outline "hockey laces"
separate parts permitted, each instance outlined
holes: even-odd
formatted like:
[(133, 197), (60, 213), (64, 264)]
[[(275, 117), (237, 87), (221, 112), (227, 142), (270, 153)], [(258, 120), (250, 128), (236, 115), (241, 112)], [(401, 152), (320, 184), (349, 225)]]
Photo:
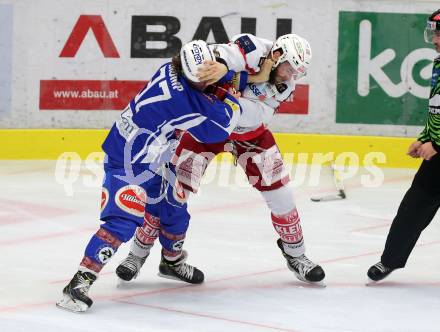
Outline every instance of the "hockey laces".
[(78, 274), (77, 277), (78, 277), (77, 284), (72, 288), (76, 290), (77, 290), (82, 293), (82, 294), (87, 295), (91, 285), (94, 281), (83, 274)]
[(120, 264), (135, 273), (135, 278), (139, 273), (141, 268), (145, 260), (145, 259), (142, 258), (132, 254), (133, 253), (129, 253), (129, 256)]
[(376, 264), (375, 263), (376, 268), (378, 268), (382, 273), (386, 273), (392, 270), (392, 269), (385, 266), (380, 262)]
[(176, 267), (176, 270), (179, 274), (180, 275), (188, 279), (192, 279), (194, 271), (194, 267), (190, 265), (183, 262)]
[(304, 276), (308, 274), (316, 265), (311, 261), (304, 255), (302, 255), (302, 256), (289, 259), (290, 262), (293, 267), (298, 270), (300, 274)]

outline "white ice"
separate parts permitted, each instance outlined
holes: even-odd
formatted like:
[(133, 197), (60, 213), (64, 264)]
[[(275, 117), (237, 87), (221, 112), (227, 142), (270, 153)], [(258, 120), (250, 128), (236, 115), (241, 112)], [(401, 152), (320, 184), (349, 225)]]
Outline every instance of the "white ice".
[(118, 281), (114, 272), (117, 265), (128, 252), (128, 244), (124, 244), (106, 267), (90, 293), (95, 302), (90, 311), (84, 314), (75, 314), (55, 308), (55, 302), (60, 298), (62, 289), (76, 271), (85, 246), (99, 225), (100, 180), (83, 168), (80, 173), (64, 174), (78, 180), (72, 185), (73, 196), (67, 195), (64, 187), (55, 180), (55, 163), (51, 161), (0, 161), (0, 331), (42, 331), (46, 332), (93, 331), (294, 331), (298, 332), (359, 331), (440, 331), (440, 230), (436, 218), (420, 238), (405, 268), (395, 272), (383, 282), (372, 286), (365, 286), (367, 268), (379, 260), (391, 220), (416, 170), (386, 169), (383, 186), (366, 188), (360, 184), (360, 175), (346, 181), (347, 200), (314, 203), (309, 200), (312, 195), (334, 191), (329, 170), (323, 169), (320, 183), (316, 186), (307, 179), (301, 186), (295, 186), (296, 202), (302, 221), (308, 256), (322, 265), (326, 273), (326, 288), (319, 288), (300, 283), (287, 268), (275, 242), (277, 237), (272, 227), (268, 210), (258, 192), (244, 183), (241, 171), (237, 173), (240, 181), (227, 186), (227, 172), (213, 176), (214, 181), (203, 185), (200, 195), (192, 198), (189, 208), (193, 216), (185, 245), (189, 253), (189, 262), (204, 271), (206, 278), (204, 285), (193, 286), (157, 277), (160, 245), (155, 246), (140, 275), (135, 281), (117, 287)]

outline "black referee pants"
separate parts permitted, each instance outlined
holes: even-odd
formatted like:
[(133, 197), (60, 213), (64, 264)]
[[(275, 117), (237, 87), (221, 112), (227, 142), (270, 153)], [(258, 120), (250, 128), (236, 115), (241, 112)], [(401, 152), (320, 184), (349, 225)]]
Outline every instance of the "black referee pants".
[(422, 231), (430, 224), (440, 206), (440, 156), (437, 154), (429, 161), (424, 160), (421, 165), (415, 176), (411, 186), (405, 195), (399, 207), (397, 214), (394, 219), (387, 237), (384, 251), (381, 258), (381, 262), (386, 266), (392, 268), (403, 268)]

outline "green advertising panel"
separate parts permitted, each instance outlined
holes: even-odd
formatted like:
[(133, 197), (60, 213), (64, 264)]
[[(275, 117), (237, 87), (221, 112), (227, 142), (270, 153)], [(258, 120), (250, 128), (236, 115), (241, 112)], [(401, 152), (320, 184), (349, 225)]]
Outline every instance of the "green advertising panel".
[(347, 12), (341, 11), (339, 17), (338, 64), (337, 84), (336, 123), (383, 124), (406, 125), (424, 125), (426, 117), (432, 66), (432, 60), (438, 55), (431, 45), (424, 42), (423, 33), (428, 15), (422, 14), (355, 12)]

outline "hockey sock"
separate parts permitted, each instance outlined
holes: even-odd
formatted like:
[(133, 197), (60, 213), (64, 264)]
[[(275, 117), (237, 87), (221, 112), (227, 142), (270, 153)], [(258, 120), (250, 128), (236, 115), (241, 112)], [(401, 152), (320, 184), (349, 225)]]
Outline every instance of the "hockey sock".
[(171, 252), (164, 249), (162, 249), (162, 254), (164, 258), (168, 261), (173, 262), (178, 260), (182, 255), (183, 251), (177, 252)]
[(178, 259), (182, 254), (182, 249), (185, 237), (185, 233), (177, 235), (169, 233), (162, 229), (159, 236), (160, 237), (160, 241), (162, 245), (162, 253), (165, 258), (170, 261), (174, 261)]
[(273, 226), (283, 242), (284, 249), (287, 254), (293, 257), (298, 257), (305, 253), (305, 249), (301, 225), (300, 224), (300, 220), (296, 207), (289, 212), (285, 214), (281, 215), (277, 215), (271, 214)]
[(158, 238), (160, 230), (160, 219), (146, 212), (145, 214), (143, 226), (137, 228), (134, 240), (131, 245), (130, 251), (135, 255), (142, 258), (147, 256), (156, 239)]
[(84, 271), (91, 272), (95, 274), (99, 273), (103, 267), (110, 259), (115, 253), (122, 242), (109, 232), (101, 227), (96, 234), (92, 237), (87, 246), (85, 250), (85, 254), (80, 264), (79, 270)]

